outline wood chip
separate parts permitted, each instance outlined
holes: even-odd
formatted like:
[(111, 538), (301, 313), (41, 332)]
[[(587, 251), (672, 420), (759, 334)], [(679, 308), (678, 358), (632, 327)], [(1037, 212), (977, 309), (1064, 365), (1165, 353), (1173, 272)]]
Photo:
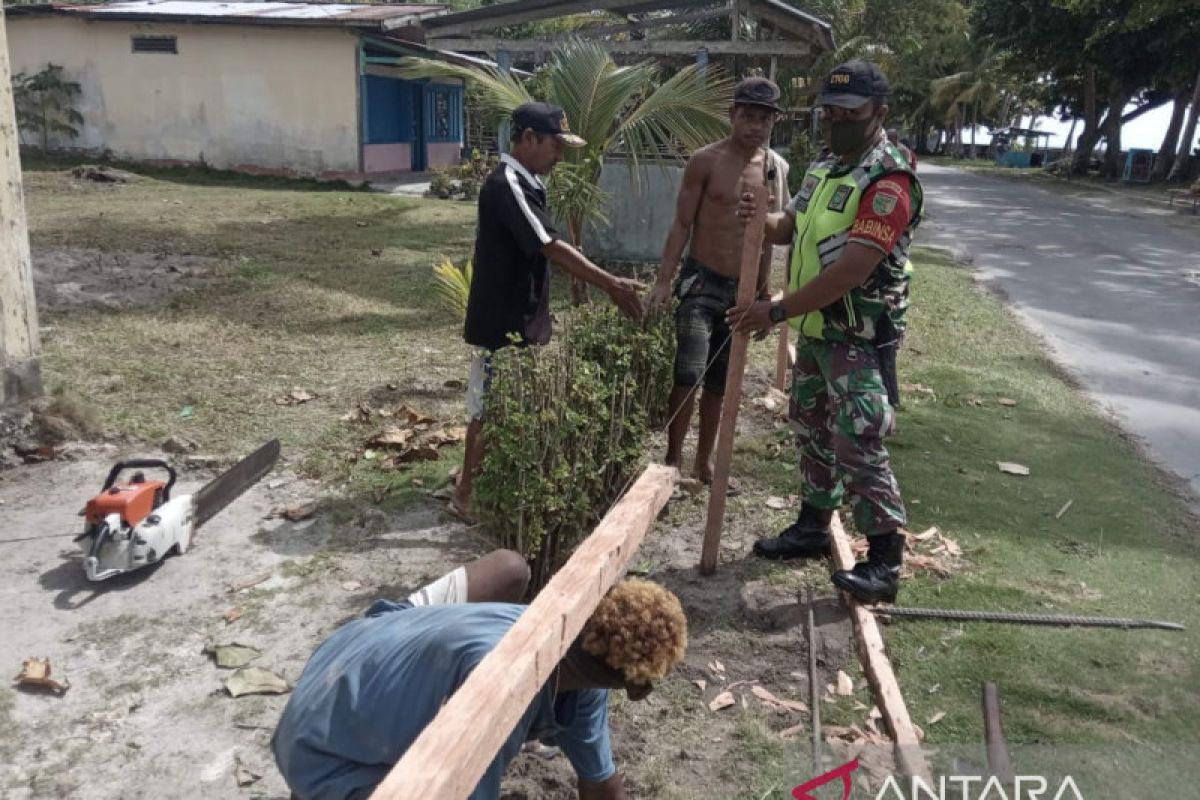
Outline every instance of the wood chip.
[(936, 713), (931, 717), (927, 719), (927, 724), (931, 725), (935, 724), (941, 720), (946, 716), (946, 712), (941, 711)]
[(707, 681), (703, 679), (697, 679), (692, 681), (697, 687), (701, 693), (705, 692), (707, 685)]
[(853, 692), (854, 682), (844, 671), (839, 670), (837, 674), (837, 680), (836, 693), (841, 696), (850, 696)]
[(716, 712), (737, 704), (731, 691), (726, 690), (717, 695), (709, 704), (710, 711)]
[(1022, 464), (1011, 462), (996, 462), (1000, 471), (1009, 474), (1023, 476), (1028, 476), (1030, 473), (1030, 469)]
[(300, 388), (294, 388), (292, 391), (275, 399), (276, 405), (289, 406), (298, 405), (308, 402), (317, 398), (317, 395)]
[(346, 591), (356, 591), (362, 588), (362, 583), (356, 580), (351, 580), (341, 584), (341, 588)]
[(390, 427), (377, 434), (367, 441), (368, 446), (385, 448), (389, 447), (402, 448), (407, 447), (416, 434), (411, 428)]
[(918, 541), (926, 541), (940, 535), (939, 529), (935, 526), (933, 526), (918, 534), (911, 534), (910, 537)]
[(70, 687), (69, 681), (65, 679), (60, 681), (51, 677), (52, 669), (50, 658), (42, 658), (32, 657), (23, 661), (21, 671), (15, 679), (20, 685), (35, 686), (48, 689), (60, 695), (66, 692)]
[(1004, 397), (1000, 397), (997, 401), (999, 405), (1007, 407), (1014, 407), (1018, 405), (1018, 401), (1015, 399)]
[(246, 667), (236, 671), (224, 684), (231, 696), (236, 697), (249, 694), (279, 694), (289, 692), (291, 687), (288, 682), (276, 674), (268, 670), (256, 667)]
[(777, 496), (770, 496), (765, 500), (765, 505), (769, 508), (775, 510), (786, 510), (789, 506), (787, 499)]
[(244, 613), (244, 609), (241, 607), (233, 607), (223, 612), (222, 617), (227, 624), (230, 624), (236, 621), (242, 617)]
[(263, 573), (257, 575), (242, 577), (231, 582), (228, 588), (228, 592), (235, 593), (251, 588), (264, 582), (271, 577), (271, 573)]
[(235, 756), (235, 781), (239, 787), (243, 787), (251, 785), (261, 779), (262, 775), (250, 769), (240, 758)]
[(1071, 507), (1073, 503), (1073, 499), (1069, 499), (1059, 510), (1055, 515), (1055, 519), (1061, 519), (1067, 512)]

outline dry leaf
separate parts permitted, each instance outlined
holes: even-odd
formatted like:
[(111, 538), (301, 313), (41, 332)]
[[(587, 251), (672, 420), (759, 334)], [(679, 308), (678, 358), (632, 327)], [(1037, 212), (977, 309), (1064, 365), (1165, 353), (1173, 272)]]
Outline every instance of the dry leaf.
[(52, 669), (49, 657), (43, 658), (32, 657), (23, 661), (21, 671), (15, 679), (20, 685), (37, 686), (49, 689), (61, 695), (70, 688), (69, 680), (64, 679), (60, 681), (51, 677)]
[(941, 720), (946, 716), (946, 712), (942, 711), (935, 713), (932, 717), (928, 718), (927, 723), (931, 725), (935, 724)]
[(788, 508), (789, 504), (785, 498), (776, 496), (769, 496), (765, 502), (766, 506), (774, 510), (784, 510)]
[(436, 420), (434, 418), (413, 409), (405, 405), (401, 405), (394, 412), (395, 416), (403, 420), (409, 425), (433, 424)]
[(244, 787), (252, 784), (261, 779), (262, 775), (250, 769), (239, 757), (235, 756), (235, 781), (239, 787)]
[(225, 683), (225, 687), (233, 697), (251, 694), (281, 694), (290, 691), (291, 687), (287, 681), (269, 670), (256, 667), (245, 667), (236, 671)]
[(229, 609), (222, 614), (224, 620), (228, 625), (236, 621), (242, 617), (244, 613), (244, 609), (241, 607), (234, 607)]
[(255, 659), (261, 656), (261, 652), (253, 647), (235, 643), (228, 644), (216, 644), (206, 646), (205, 652), (213, 656), (217, 666), (221, 668), (234, 669), (245, 666)]
[(316, 399), (317, 395), (311, 393), (303, 389), (295, 388), (292, 391), (275, 399), (275, 404), (286, 406), (298, 405)]
[(233, 593), (239, 592), (253, 587), (266, 581), (271, 577), (270, 573), (263, 573), (258, 575), (248, 576), (234, 580), (229, 586), (229, 591)]
[(376, 447), (391, 447), (402, 448), (407, 447), (415, 435), (413, 430), (405, 428), (390, 427), (372, 437), (365, 443), (369, 446)]
[(1000, 397), (997, 401), (1001, 406), (1010, 407), (1014, 407), (1018, 405), (1018, 401), (1015, 399), (1004, 397)]
[(1024, 476), (1031, 474), (1029, 468), (1018, 463), (1008, 462), (996, 462), (1000, 471), (1009, 474)]
[(841, 696), (850, 696), (853, 692), (853, 680), (844, 671), (839, 670), (837, 674), (837, 680), (836, 693)]
[(465, 438), (466, 432), (466, 428), (461, 426), (443, 428), (442, 430), (433, 432), (427, 437), (427, 443), (439, 447), (460, 442)]
[(697, 679), (692, 682), (697, 686), (701, 693), (705, 692), (707, 685), (707, 681), (703, 679)]
[(801, 723), (796, 725), (782, 730), (778, 734), (781, 739), (788, 740), (794, 739), (804, 731), (805, 726)]
[(726, 690), (717, 695), (709, 704), (710, 711), (718, 711), (733, 706), (736, 702), (731, 691)]
[(317, 501), (308, 501), (303, 503), (288, 507), (284, 507), (279, 510), (279, 516), (293, 522), (297, 522), (306, 519), (314, 514), (317, 508)]

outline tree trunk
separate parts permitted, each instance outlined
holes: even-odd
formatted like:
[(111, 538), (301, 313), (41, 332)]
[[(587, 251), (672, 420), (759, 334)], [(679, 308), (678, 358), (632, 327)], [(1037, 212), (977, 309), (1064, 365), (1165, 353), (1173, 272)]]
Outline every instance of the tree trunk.
[(1173, 163), (1187, 107), (1188, 96), (1185, 87), (1177, 91), (1171, 118), (1165, 135), (1156, 157), (1151, 175), (1152, 181), (1160, 181), (1165, 179), (1168, 174)]
[(1200, 73), (1198, 73), (1192, 94), (1187, 124), (1180, 142), (1176, 157), (1168, 177), (1168, 181), (1181, 181), (1187, 178), (1191, 149), (1196, 136), (1197, 118), (1200, 113)]
[(1064, 146), (1062, 157), (1064, 160), (1068, 156), (1072, 149), (1072, 142), (1074, 134), (1078, 121), (1078, 117), (1073, 117), (1071, 123)]
[(956, 153), (959, 159), (963, 158), (965, 153), (962, 133), (965, 126), (965, 111), (961, 104), (957, 108), (956, 129), (955, 135), (957, 144)]
[(1105, 133), (1107, 144), (1102, 173), (1103, 177), (1109, 180), (1116, 180), (1121, 178), (1124, 171), (1121, 159), (1121, 131), (1123, 123), (1122, 114), (1124, 108), (1132, 94), (1118, 78), (1111, 82), (1109, 97), (1109, 112)]
[(1084, 127), (1079, 139), (1071, 169), (1072, 173), (1086, 175), (1089, 161), (1092, 153), (1099, 138), (1099, 119), (1101, 111), (1098, 101), (1096, 86), (1096, 67), (1090, 66), (1085, 70), (1084, 83)]
[(969, 159), (975, 160), (977, 152), (976, 138), (978, 122), (978, 102), (973, 107), (972, 111), (971, 136), (970, 154)]

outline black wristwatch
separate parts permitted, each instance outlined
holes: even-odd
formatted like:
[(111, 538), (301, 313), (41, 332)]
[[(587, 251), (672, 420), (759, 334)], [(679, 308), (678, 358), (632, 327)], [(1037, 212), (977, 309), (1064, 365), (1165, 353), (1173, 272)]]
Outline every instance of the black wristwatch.
[(770, 306), (769, 313), (769, 319), (774, 324), (778, 324), (787, 320), (788, 316), (785, 308), (782, 303), (775, 303)]

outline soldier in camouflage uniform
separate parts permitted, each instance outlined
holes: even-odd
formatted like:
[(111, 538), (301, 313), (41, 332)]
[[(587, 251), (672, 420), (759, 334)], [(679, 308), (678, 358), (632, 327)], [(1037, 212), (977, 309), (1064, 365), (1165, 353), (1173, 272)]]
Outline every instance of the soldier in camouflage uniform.
[[(883, 440), (894, 427), (894, 411), (881, 369), (881, 353), (885, 366), (903, 334), (910, 273), (907, 255), (913, 229), (921, 218), (922, 190), (905, 156), (887, 140), (883, 126), (887, 113), (888, 82), (875, 64), (853, 61), (838, 67), (827, 77), (818, 101), (827, 120), (830, 155), (811, 164), (786, 213), (768, 215), (766, 237), (774, 244), (792, 244), (788, 293), (779, 304), (761, 301), (730, 309), (727, 320), (738, 330), (758, 332), (789, 319), (798, 336), (790, 409), (801, 454), (802, 505), (797, 521), (778, 536), (756, 542), (754, 553), (772, 559), (819, 557), (830, 553), (830, 519), (848, 489), (856, 528), (869, 538), (867, 561), (833, 575), (834, 584), (866, 602), (895, 600), (904, 546), (905, 509)], [(753, 204), (746, 199), (738, 209), (744, 219), (753, 214)]]

